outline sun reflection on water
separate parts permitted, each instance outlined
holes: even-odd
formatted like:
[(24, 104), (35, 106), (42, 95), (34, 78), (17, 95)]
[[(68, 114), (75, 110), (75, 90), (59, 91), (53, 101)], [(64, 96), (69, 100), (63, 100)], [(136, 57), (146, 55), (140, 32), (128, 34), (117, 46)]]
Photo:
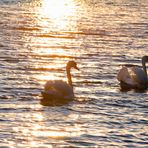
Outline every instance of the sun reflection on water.
[[(29, 137), (27, 141), (26, 140), (27, 145), (34, 146), (37, 144), (38, 140), (43, 139), (41, 140), (48, 139), (52, 141), (53, 139), (58, 140), (62, 140), (66, 138), (77, 137), (81, 136), (82, 134), (86, 133), (86, 130), (84, 126), (83, 128), (83, 124), (79, 123), (76, 122), (78, 117), (78, 115), (77, 114), (75, 119), (71, 119), (71, 117), (75, 117), (75, 115), (73, 114), (71, 114), (67, 117), (62, 117), (70, 123), (68, 123), (64, 125), (62, 125), (59, 123), (54, 121), (58, 119), (58, 118), (62, 118), (60, 112), (56, 117), (52, 117), (55, 115), (51, 114), (49, 115), (39, 112), (37, 112), (32, 113), (25, 113), (22, 124), (22, 126), (17, 126), (13, 127), (13, 131), (17, 134), (22, 134), (23, 137)], [(49, 120), (53, 122), (53, 124), (50, 124), (44, 121)], [(56, 114), (55, 112), (54, 114)], [(31, 134), (31, 138), (30, 136)], [(47, 117), (48, 116), (50, 117)], [(71, 122), (72, 121), (74, 122)]]
[(67, 27), (70, 22), (65, 19), (66, 18), (71, 17), (69, 16), (74, 16), (74, 15), (76, 12), (76, 7), (74, 1), (72, 0), (43, 0), (42, 2), (42, 6), (39, 12), (41, 15), (41, 17), (47, 18), (43, 20), (46, 20), (44, 21), (40, 22), (43, 24), (48, 24), (48, 21), (47, 21), (49, 18), (49, 21), (53, 23), (53, 26), (57, 27), (59, 29), (63, 29)]
[[(38, 70), (47, 72), (48, 69), (50, 73), (50, 76), (46, 76), (50, 79), (55, 79), (55, 75), (52, 75), (52, 71), (53, 73), (55, 69), (61, 69), (63, 64), (61, 60), (67, 60), (72, 57), (73, 57), (73, 54), (69, 49), (72, 43), (70, 42), (74, 39), (71, 34), (66, 33), (66, 31), (70, 31), (77, 26), (77, 22), (75, 20), (77, 14), (77, 8), (76, 4), (74, 0), (41, 0), (41, 6), (36, 8), (37, 17), (35, 19), (37, 26), (39, 26), (39, 29), (30, 40), (31, 40), (31, 45), (32, 51), (30, 61), (35, 58), (41, 59), (45, 62), (43, 63), (33, 62), (32, 65), (33, 68)], [(40, 74), (34, 75), (34, 79), (35, 78), (42, 83), (42, 79), (43, 81), (47, 80), (47, 79), (45, 75), (47, 74), (44, 73)], [(61, 62), (59, 63), (57, 65), (57, 62)]]
[(63, 139), (68, 137), (72, 137), (81, 136), (79, 135), (83, 134), (83, 132), (78, 130), (76, 131), (66, 131), (63, 129), (64, 130), (56, 129), (58, 130), (54, 130), (50, 129), (52, 130), (48, 130), (44, 131), (46, 130), (41, 131), (43, 130), (38, 131), (34, 131), (31, 133), (35, 136), (40, 137), (46, 137), (56, 139)]
[(73, 0), (61, 0), (63, 1), (59, 0), (43, 0), (42, 7), (43, 12), (45, 13), (42, 13), (46, 16), (57, 19), (67, 15), (69, 15), (74, 12), (74, 9), (73, 9), (75, 5), (74, 4)]

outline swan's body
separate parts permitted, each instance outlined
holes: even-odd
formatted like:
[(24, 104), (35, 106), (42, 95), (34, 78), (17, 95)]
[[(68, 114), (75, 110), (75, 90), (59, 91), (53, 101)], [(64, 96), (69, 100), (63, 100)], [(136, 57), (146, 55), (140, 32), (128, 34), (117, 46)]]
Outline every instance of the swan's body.
[(70, 72), (71, 68), (79, 69), (78, 68), (76, 62), (72, 61), (69, 61), (67, 64), (66, 69), (68, 82), (67, 82), (60, 80), (51, 80), (47, 81), (44, 87), (44, 91), (42, 93), (43, 99), (51, 103), (54, 102), (52, 103), (61, 102), (65, 102), (73, 99), (74, 97), (73, 87), (72, 82), (71, 74)]
[(146, 66), (146, 62), (148, 62), (148, 56), (144, 56), (143, 58), (142, 56), (142, 67), (137, 66), (133, 65), (126, 65), (121, 68), (117, 76), (118, 81), (120, 81), (121, 86), (123, 86), (131, 88), (136, 88), (140, 89), (147, 88), (148, 86), (148, 80)]

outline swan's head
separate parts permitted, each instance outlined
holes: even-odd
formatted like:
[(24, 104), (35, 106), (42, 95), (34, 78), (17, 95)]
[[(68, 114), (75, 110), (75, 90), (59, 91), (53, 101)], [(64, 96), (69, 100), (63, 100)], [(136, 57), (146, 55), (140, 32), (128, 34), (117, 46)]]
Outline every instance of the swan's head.
[(69, 68), (74, 68), (78, 70), (80, 69), (77, 67), (77, 63), (74, 61), (69, 61), (67, 64), (66, 68), (71, 69)]
[(148, 61), (148, 56), (143, 56), (142, 59), (142, 64), (145, 68), (145, 66)]
[(142, 61), (146, 63), (147, 61), (148, 63), (148, 56), (143, 56), (142, 59)]

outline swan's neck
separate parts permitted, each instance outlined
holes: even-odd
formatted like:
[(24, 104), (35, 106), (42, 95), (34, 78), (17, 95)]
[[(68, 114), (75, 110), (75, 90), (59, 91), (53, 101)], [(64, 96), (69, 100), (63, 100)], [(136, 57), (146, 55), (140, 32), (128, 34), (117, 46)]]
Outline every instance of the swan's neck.
[(72, 80), (70, 71), (70, 67), (67, 66), (66, 69), (67, 74), (68, 84), (72, 86)]
[(143, 69), (146, 75), (147, 78), (147, 74), (146, 63), (145, 59), (142, 59), (142, 63)]

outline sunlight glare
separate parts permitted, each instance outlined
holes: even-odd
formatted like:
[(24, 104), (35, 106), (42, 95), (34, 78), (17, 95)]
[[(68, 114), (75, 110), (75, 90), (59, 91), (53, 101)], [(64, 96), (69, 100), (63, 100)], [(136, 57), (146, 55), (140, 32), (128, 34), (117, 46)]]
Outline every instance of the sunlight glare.
[(67, 137), (75, 137), (80, 135), (84, 133), (85, 132), (79, 131), (81, 129), (76, 130), (75, 128), (75, 131), (71, 130), (71, 131), (58, 130), (54, 130), (40, 131), (33, 131), (32, 134), (41, 137), (39, 136), (46, 137), (47, 137), (55, 139), (63, 139)]
[(61, 28), (65, 28), (67, 24), (67, 22), (65, 18), (67, 18), (73, 15), (74, 15), (75, 11), (75, 4), (73, 0), (43, 0), (41, 9), (40, 14), (47, 19), (50, 19), (51, 23), (52, 21), (56, 27)]
[(74, 5), (73, 0), (61, 0), (63, 1), (59, 0), (44, 0), (42, 4), (42, 11), (44, 12), (43, 14), (48, 17), (51, 17), (57, 19), (55, 18), (60, 18), (64, 16), (67, 16), (73, 13), (74, 11)]

